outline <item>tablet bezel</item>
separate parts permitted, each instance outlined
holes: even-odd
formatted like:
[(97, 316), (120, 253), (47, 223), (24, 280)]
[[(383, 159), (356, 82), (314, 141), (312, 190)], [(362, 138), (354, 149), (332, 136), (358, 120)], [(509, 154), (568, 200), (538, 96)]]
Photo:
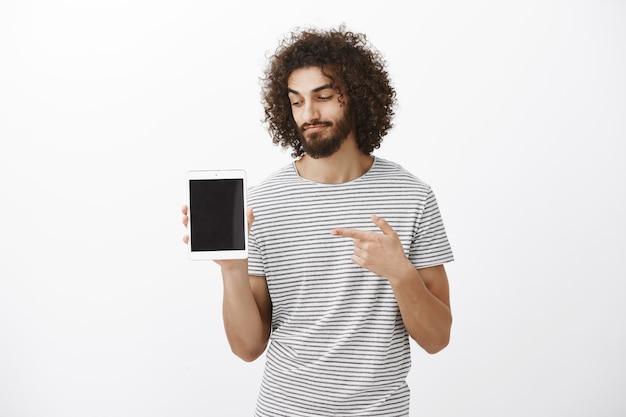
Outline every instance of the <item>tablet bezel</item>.
[[(232, 169), (228, 170), (191, 170), (187, 172), (187, 191), (188, 225), (189, 236), (188, 249), (188, 255), (191, 260), (217, 260), (246, 259), (248, 256), (248, 226), (246, 213), (247, 201), (247, 186), (246, 171), (242, 169)], [(222, 180), (230, 179), (242, 180), (243, 204), (243, 209), (241, 215), (243, 219), (244, 234), (245, 238), (244, 249), (228, 250), (192, 250), (192, 240), (193, 214), (191, 204), (191, 180)]]

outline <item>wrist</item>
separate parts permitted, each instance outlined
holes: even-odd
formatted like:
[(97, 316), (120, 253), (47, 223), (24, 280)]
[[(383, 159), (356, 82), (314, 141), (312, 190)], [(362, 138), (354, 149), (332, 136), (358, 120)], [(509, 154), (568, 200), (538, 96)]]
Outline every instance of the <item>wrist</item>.
[(395, 270), (393, 275), (387, 278), (392, 286), (401, 286), (406, 283), (413, 281), (417, 279), (421, 282), (421, 276), (420, 278), (419, 273), (413, 264), (406, 258), (406, 262), (404, 262)]
[(221, 269), (222, 274), (224, 278), (234, 276), (232, 277), (241, 276), (247, 278), (248, 276), (248, 263), (246, 258), (241, 260), (226, 260), (217, 262)]

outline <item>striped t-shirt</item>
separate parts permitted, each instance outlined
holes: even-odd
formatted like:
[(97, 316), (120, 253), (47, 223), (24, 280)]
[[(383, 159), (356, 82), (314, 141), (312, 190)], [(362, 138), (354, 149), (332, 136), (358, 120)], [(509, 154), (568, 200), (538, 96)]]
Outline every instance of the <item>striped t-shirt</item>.
[(353, 239), (330, 235), (333, 228), (353, 228), (379, 231), (370, 218), (375, 214), (385, 219), (398, 234), (407, 255), (417, 269), (451, 261), (453, 257), (435, 197), (429, 186), (395, 163), (376, 157), (370, 170), (355, 180), (339, 184), (316, 183), (299, 177), (294, 163), (286, 166), (249, 191), (248, 205), (253, 208), (255, 219), (250, 233), (249, 274), (266, 277), (272, 304), (272, 330), (255, 416), (266, 417), (367, 416), (406, 416), (409, 411), (409, 389), (405, 381), (411, 365), (409, 340), (395, 297), (387, 280), (351, 262)]

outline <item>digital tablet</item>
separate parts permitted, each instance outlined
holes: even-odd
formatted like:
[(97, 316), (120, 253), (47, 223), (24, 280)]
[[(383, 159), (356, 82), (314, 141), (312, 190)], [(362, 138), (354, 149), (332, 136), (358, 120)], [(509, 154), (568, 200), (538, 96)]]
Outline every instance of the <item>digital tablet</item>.
[(245, 259), (248, 255), (248, 240), (246, 212), (246, 174), (244, 170), (200, 170), (188, 172), (188, 203), (189, 257), (193, 260)]

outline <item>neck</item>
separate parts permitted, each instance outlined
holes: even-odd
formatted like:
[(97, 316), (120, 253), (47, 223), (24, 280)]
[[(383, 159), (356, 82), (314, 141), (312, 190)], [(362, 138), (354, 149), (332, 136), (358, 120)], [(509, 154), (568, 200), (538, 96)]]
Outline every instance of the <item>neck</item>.
[(296, 161), (296, 167), (298, 172), (301, 177), (311, 181), (332, 184), (337, 184), (351, 181), (365, 174), (371, 168), (373, 161), (373, 156), (361, 153), (354, 139), (347, 139), (338, 151), (329, 157), (315, 159), (305, 154), (300, 160)]

